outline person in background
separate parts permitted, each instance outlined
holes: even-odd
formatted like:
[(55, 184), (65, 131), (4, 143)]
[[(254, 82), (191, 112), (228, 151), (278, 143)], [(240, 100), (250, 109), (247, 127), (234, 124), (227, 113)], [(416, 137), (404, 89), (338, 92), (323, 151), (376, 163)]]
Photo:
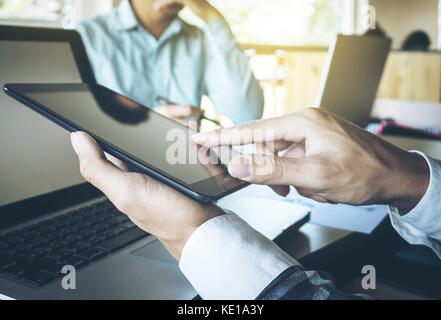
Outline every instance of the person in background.
[(429, 37), (426, 32), (422, 31), (415, 31), (410, 34), (404, 41), (402, 46), (402, 50), (407, 51), (429, 51), (429, 49), (431, 45), (431, 41)]
[[(320, 202), (343, 203), (356, 205), (373, 204), (386, 204), (390, 206), (390, 216), (393, 226), (402, 237), (412, 244), (423, 244), (433, 249), (441, 258), (441, 207), (439, 197), (441, 190), (441, 161), (433, 159), (419, 152), (406, 152), (354, 125), (316, 108), (308, 108), (287, 116), (249, 123), (241, 126), (195, 135), (194, 142), (209, 148), (221, 145), (262, 144), (264, 152), (248, 155), (240, 155), (232, 160), (228, 166), (229, 172), (233, 177), (252, 183), (276, 186), (279, 194), (288, 195), (290, 186), (294, 186), (300, 194)], [(72, 133), (72, 144), (79, 158), (81, 172), (85, 178), (105, 193), (118, 209), (128, 215), (140, 228), (156, 236), (179, 262), (180, 269), (203, 299), (359, 299), (365, 297), (354, 295), (347, 295), (339, 291), (330, 277), (318, 271), (306, 270), (295, 260), (233, 213), (224, 211), (216, 206), (198, 203), (175, 190), (144, 175), (127, 171), (120, 161), (106, 157), (97, 143), (85, 133)], [(262, 130), (270, 130), (274, 135), (262, 135)]]
[[(226, 116), (235, 123), (240, 123), (261, 118), (263, 110), (264, 99), (262, 91), (250, 68), (249, 62), (239, 47), (229, 27), (219, 11), (204, 0), (123, 0), (121, 4), (110, 13), (81, 22), (76, 28), (82, 37), (98, 83), (149, 107), (157, 107), (156, 111), (187, 125), (190, 119), (199, 118), (203, 115), (199, 107), (203, 96), (208, 95), (218, 112)], [(178, 13), (187, 5), (206, 25), (201, 29), (188, 24), (179, 18)]]

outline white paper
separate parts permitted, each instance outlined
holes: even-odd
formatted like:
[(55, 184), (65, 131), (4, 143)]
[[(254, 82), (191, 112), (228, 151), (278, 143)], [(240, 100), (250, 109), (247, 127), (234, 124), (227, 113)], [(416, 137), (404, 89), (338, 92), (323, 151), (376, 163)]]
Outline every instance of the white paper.
[(304, 218), (311, 211), (310, 207), (300, 204), (296, 204), (285, 201), (280, 197), (274, 194), (272, 190), (267, 187), (257, 186), (251, 186), (222, 199), (217, 203), (221, 208), (230, 210), (242, 218), (252, 227), (270, 239), (274, 239), (286, 229)]
[[(258, 230), (262, 232), (259, 228), (266, 232), (274, 232), (271, 226), (276, 225), (279, 229), (286, 222), (285, 218), (292, 214), (291, 219), (295, 219), (297, 212), (300, 217), (303, 212), (311, 210), (311, 218), (310, 223), (345, 230), (369, 234), (384, 220), (388, 213), (388, 207), (383, 205), (367, 206), (353, 206), (341, 204), (334, 205), (328, 204), (322, 204), (300, 196), (293, 187), (290, 194), (286, 198), (278, 195), (271, 189), (266, 186), (251, 185), (219, 201), (219, 205), (236, 213)], [(280, 219), (280, 224), (274, 221)], [(277, 215), (279, 210), (282, 215)], [(252, 214), (256, 211), (256, 215)]]
[(369, 234), (384, 220), (388, 213), (388, 207), (383, 205), (365, 206), (358, 207), (341, 204), (334, 205), (326, 204), (317, 204), (312, 210), (311, 220), (310, 222), (315, 224), (362, 233)]

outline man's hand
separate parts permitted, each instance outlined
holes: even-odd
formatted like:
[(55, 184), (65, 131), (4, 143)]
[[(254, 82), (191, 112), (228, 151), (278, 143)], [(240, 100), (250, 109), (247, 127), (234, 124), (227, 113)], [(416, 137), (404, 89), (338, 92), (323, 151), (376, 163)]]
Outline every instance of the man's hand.
[(196, 15), (207, 23), (213, 21), (222, 17), (218, 10), (211, 5), (208, 1), (204, 0), (157, 0), (154, 4), (155, 10), (160, 10), (164, 6), (175, 3), (179, 3), (190, 8)]
[(85, 133), (79, 132), (71, 134), (72, 144), (79, 158), (81, 173), (86, 180), (102, 191), (119, 210), (128, 215), (131, 220), (142, 229), (158, 238), (175, 258), (179, 260), (185, 243), (190, 236), (201, 224), (214, 217), (222, 214), (221, 210), (214, 206), (203, 205), (196, 202), (167, 186), (162, 184), (147, 176), (137, 173), (127, 171), (128, 167), (112, 156), (105, 155), (97, 143)]
[(166, 105), (155, 108), (155, 111), (182, 124), (196, 131), (199, 131), (201, 119), (203, 115), (204, 111), (202, 109), (186, 105), (175, 105), (169, 104), (171, 105)]
[[(356, 205), (371, 204), (390, 204), (398, 207), (402, 213), (406, 213), (416, 206), (427, 190), (430, 177), (429, 169), (425, 159), (417, 155), (406, 152), (367, 132), (341, 119), (316, 108), (308, 108), (287, 116), (254, 122), (228, 129), (221, 129), (208, 133), (202, 133), (194, 136), (194, 141), (208, 148), (223, 145), (240, 145), (256, 143), (261, 152), (253, 155), (242, 155), (232, 160), (229, 165), (229, 171), (232, 176), (257, 184), (293, 186), (303, 195), (321, 202), (344, 203)], [(285, 152), (283, 156), (278, 156), (281, 151)], [(285, 194), (290, 191), (285, 186)]]

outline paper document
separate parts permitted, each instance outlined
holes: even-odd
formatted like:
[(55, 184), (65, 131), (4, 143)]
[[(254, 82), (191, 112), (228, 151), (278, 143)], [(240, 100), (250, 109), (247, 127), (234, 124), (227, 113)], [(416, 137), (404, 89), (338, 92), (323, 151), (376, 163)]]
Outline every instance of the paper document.
[(369, 234), (381, 223), (388, 214), (388, 207), (383, 205), (367, 206), (358, 207), (340, 204), (335, 205), (325, 204), (317, 204), (312, 210), (311, 221), (309, 222), (316, 224), (335, 228), (348, 230), (362, 233)]
[[(300, 204), (295, 204), (278, 199), (278, 196), (274, 197), (270, 194), (274, 192), (267, 187), (251, 186), (220, 200), (217, 203), (221, 208), (230, 210), (242, 218), (255, 229), (270, 239), (274, 239), (291, 226), (303, 219), (309, 214), (311, 209), (307, 206)], [(267, 196), (261, 197), (257, 194), (266, 194)]]
[(358, 206), (354, 206), (342, 204), (325, 204), (300, 196), (294, 188), (291, 188), (292, 190), (285, 201), (289, 201), (311, 206), (312, 210), (310, 223), (340, 229), (368, 234), (370, 234), (384, 219), (388, 214), (388, 207), (384, 205)]
[(297, 212), (300, 217), (303, 212), (311, 211), (311, 218), (310, 223), (335, 228), (369, 234), (381, 223), (388, 214), (388, 207), (383, 205), (369, 206), (353, 206), (341, 204), (334, 205), (328, 204), (322, 204), (300, 196), (293, 187), (291, 193), (285, 198), (278, 195), (271, 189), (266, 186), (252, 185), (222, 199), (218, 203), (219, 205), (234, 212), (240, 216), (257, 230), (263, 233), (265, 232), (270, 233), (275, 220), (280, 219), (279, 229), (286, 222), (288, 216), (292, 214), (291, 219), (295, 219)]

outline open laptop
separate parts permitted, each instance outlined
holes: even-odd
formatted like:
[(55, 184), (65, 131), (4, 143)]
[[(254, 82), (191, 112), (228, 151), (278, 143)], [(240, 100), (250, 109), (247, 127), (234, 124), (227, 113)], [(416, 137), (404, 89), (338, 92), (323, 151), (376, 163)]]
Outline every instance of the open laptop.
[(361, 127), (365, 127), (368, 124), (378, 88), (391, 45), (391, 39), (384, 37), (372, 36), (368, 35), (362, 36), (354, 36), (338, 35), (334, 43), (329, 50), (328, 58), (323, 77), (316, 105), (324, 108), (332, 112)]
[[(0, 166), (0, 298), (27, 299), (190, 299), (196, 296), (195, 291), (181, 273), (176, 262), (158, 240), (136, 227), (125, 215), (121, 213), (96, 189), (84, 181), (79, 172), (78, 160), (72, 149), (68, 132), (7, 96), (0, 89), (0, 147), (2, 152)], [(75, 31), (47, 29), (0, 26), (0, 88), (5, 83), (95, 83), (95, 79), (80, 37)], [(280, 242), (309, 221), (310, 208), (300, 205), (279, 201), (268, 187), (251, 186), (243, 191), (225, 198), (218, 204), (234, 211), (251, 225), (268, 237)], [(76, 290), (64, 290), (61, 285), (63, 275), (61, 271), (66, 264), (76, 268)], [(277, 208), (276, 219), (267, 215), (267, 207)], [(250, 206), (244, 205), (244, 199), (250, 202)]]
[[(72, 149), (69, 135), (66, 131), (8, 97), (1, 90), (0, 102), (0, 298), (29, 299), (191, 299), (197, 294), (181, 273), (176, 262), (154, 237), (137, 228), (125, 215), (119, 212), (100, 192), (84, 182), (79, 172), (78, 161)], [(96, 82), (79, 35), (74, 31), (0, 26), (0, 87), (7, 82), (69, 83)], [(61, 269), (65, 264), (76, 267), (76, 290), (64, 290), (61, 285), (62, 279)]]

